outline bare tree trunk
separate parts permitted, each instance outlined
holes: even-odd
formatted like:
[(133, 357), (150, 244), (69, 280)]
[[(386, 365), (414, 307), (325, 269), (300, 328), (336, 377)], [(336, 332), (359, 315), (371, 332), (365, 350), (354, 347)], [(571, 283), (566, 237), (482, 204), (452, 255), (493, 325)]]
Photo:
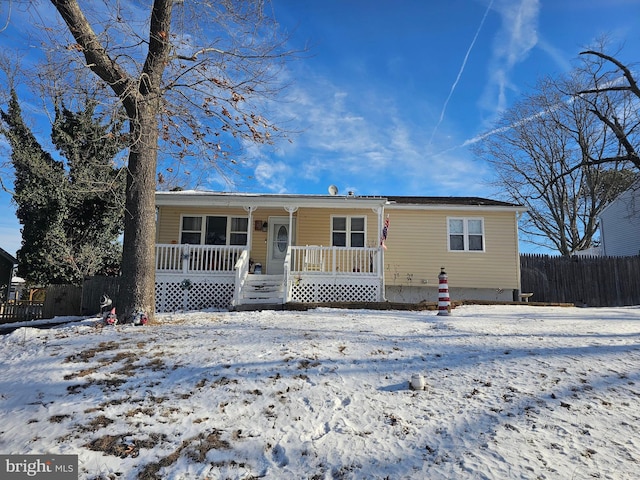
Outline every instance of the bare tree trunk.
[(152, 321), (155, 310), (155, 182), (157, 159), (158, 129), (155, 106), (153, 101), (138, 106), (136, 119), (130, 120), (132, 138), (135, 139), (129, 155), (126, 196), (122, 270), (119, 303), (122, 307), (120, 313), (124, 320), (130, 319), (136, 311), (144, 311)]
[(152, 321), (155, 311), (155, 186), (159, 136), (158, 117), (161, 110), (161, 83), (164, 70), (167, 64), (170, 45), (168, 41), (171, 21), (173, 0), (154, 0), (151, 13), (148, 51), (140, 78), (134, 78), (111, 57), (92, 28), (76, 0), (51, 0), (69, 28), (92, 71), (108, 84), (124, 105), (130, 122), (131, 144), (129, 155), (126, 193), (121, 285), (118, 301), (120, 317), (127, 322), (138, 311), (143, 311)]
[[(117, 303), (119, 316), (126, 322), (139, 310), (153, 319), (155, 306), (155, 192), (159, 142), (166, 149), (163, 154), (173, 158), (206, 158), (216, 166), (236, 163), (226, 154), (244, 141), (270, 144), (278, 129), (256, 112), (250, 99), (259, 99), (257, 105), (263, 105), (263, 98), (275, 96), (280, 89), (276, 66), (291, 53), (284, 50), (286, 41), (268, 33), (269, 28), (277, 33), (277, 23), (264, 15), (263, 2), (259, 0), (239, 1), (187, 2), (175, 0), (155, 0), (144, 2), (81, 2), (77, 0), (49, 0), (59, 13), (76, 43), (60, 40), (64, 51), (83, 56), (82, 68), (88, 68), (111, 89), (128, 114), (131, 135), (127, 179), (121, 287)], [(138, 15), (130, 27), (122, 14), (129, 7), (139, 10), (150, 9), (148, 38), (141, 30)], [(188, 36), (171, 34), (173, 7), (178, 6), (180, 13), (179, 23)], [(94, 31), (90, 19), (100, 25), (99, 34)], [(227, 136), (234, 139), (225, 146)], [(166, 72), (169, 76), (168, 81), (162, 80)], [(162, 117), (167, 121), (159, 128)]]

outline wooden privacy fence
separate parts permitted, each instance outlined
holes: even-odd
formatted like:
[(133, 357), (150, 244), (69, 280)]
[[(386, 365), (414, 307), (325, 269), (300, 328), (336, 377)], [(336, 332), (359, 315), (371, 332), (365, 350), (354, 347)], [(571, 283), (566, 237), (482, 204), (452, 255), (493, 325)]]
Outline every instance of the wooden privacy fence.
[(0, 303), (0, 324), (43, 319), (66, 316), (88, 316), (100, 313), (100, 301), (103, 294), (110, 295), (116, 307), (119, 288), (119, 277), (90, 277), (85, 280), (82, 287), (71, 285), (52, 285), (46, 288), (45, 302), (21, 301)]
[(82, 287), (70, 285), (51, 285), (46, 288), (46, 294), (43, 309), (43, 314), (41, 318), (53, 318), (59, 316), (76, 316), (80, 315), (80, 308), (82, 293)]
[(26, 301), (22, 301), (16, 301), (5, 302), (0, 304), (0, 324), (36, 320), (44, 318), (43, 315), (43, 302)]
[(106, 294), (113, 300), (113, 307), (118, 308), (117, 301), (120, 281), (120, 277), (115, 277), (96, 276), (89, 277), (84, 280), (82, 291), (82, 300), (80, 309), (81, 315), (94, 315), (100, 313), (100, 303), (102, 295)]
[(575, 256), (569, 257), (529, 254), (520, 256), (521, 268), (521, 292), (532, 292), (531, 301), (569, 303), (581, 306), (597, 306), (602, 307), (611, 306), (640, 305), (640, 256), (630, 257), (591, 257)]

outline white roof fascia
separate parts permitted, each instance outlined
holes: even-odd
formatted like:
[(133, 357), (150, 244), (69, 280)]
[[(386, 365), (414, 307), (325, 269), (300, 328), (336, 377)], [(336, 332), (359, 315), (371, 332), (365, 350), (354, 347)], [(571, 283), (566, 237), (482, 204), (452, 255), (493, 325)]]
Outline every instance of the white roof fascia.
[(233, 193), (227, 194), (193, 191), (182, 191), (180, 192), (156, 192), (155, 200), (157, 206), (217, 207), (221, 206), (236, 207), (263, 207), (267, 208), (290, 207), (335, 208), (372, 208), (384, 206), (387, 202), (386, 198), (364, 198), (356, 196), (301, 195), (255, 194), (237, 194)]

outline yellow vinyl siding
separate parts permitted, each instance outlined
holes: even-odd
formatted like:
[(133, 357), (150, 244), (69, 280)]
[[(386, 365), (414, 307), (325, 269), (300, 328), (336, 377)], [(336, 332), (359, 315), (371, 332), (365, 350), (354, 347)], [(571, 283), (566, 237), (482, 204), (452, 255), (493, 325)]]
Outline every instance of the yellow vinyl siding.
[(253, 221), (251, 225), (249, 226), (252, 230), (251, 234), (252, 238), (252, 246), (249, 254), (251, 259), (256, 263), (260, 263), (263, 267), (263, 269), (266, 269), (267, 250), (267, 232), (263, 232), (262, 230), (254, 230), (254, 221), (259, 220), (263, 223), (268, 221), (268, 216), (261, 211), (258, 212), (254, 212)]
[[(248, 212), (239, 207), (215, 208), (199, 207), (201, 208), (173, 207), (164, 206), (159, 208), (157, 235), (157, 243), (179, 243), (180, 237), (180, 220), (183, 215), (197, 215), (243, 217), (245, 218), (249, 216)], [(252, 240), (250, 255), (254, 262), (260, 263), (264, 266), (266, 264), (267, 252), (267, 233), (261, 230), (255, 230), (255, 222), (260, 220), (260, 223), (267, 222), (270, 216), (288, 217), (288, 213), (281, 209), (259, 209), (254, 211), (249, 226), (248, 226)]]
[[(366, 246), (374, 246), (378, 244), (379, 239), (377, 215), (370, 210), (366, 211), (354, 209), (331, 209), (301, 208), (293, 215), (297, 220), (296, 245), (316, 245), (331, 246), (331, 215), (340, 216), (366, 216)], [(181, 215), (214, 215), (245, 217), (249, 215), (242, 209), (235, 208), (221, 209), (195, 208), (183, 208), (163, 206), (159, 207), (157, 235), (157, 243), (166, 243), (179, 242)], [(288, 213), (281, 209), (258, 209), (253, 213), (252, 224), (248, 226), (252, 231), (254, 242), (253, 249), (258, 248), (257, 243), (260, 239), (263, 245), (266, 239), (266, 232), (254, 230), (254, 221), (259, 220), (266, 222), (270, 216), (287, 217)], [(263, 250), (266, 252), (266, 245)]]
[[(386, 285), (436, 286), (441, 266), (445, 268), (451, 286), (475, 288), (519, 289), (519, 262), (515, 221), (515, 213), (511, 211), (499, 212), (464, 210), (407, 210), (387, 208), (386, 213), (390, 215), (390, 227), (384, 261)], [(447, 221), (449, 217), (462, 218), (482, 218), (484, 222), (484, 252), (448, 251)]]
[[(295, 244), (300, 246), (311, 245), (331, 246), (331, 215), (340, 216), (366, 216), (366, 237), (365, 241), (367, 246), (375, 246), (379, 243), (378, 216), (370, 209), (365, 210), (359, 209), (301, 208), (293, 215), (296, 220)], [(182, 215), (213, 215), (247, 217), (248, 213), (241, 208), (171, 207), (163, 206), (158, 208), (157, 243), (180, 243), (180, 223)], [(258, 208), (253, 214), (250, 226), (252, 241), (250, 256), (256, 262), (266, 265), (267, 249), (267, 232), (254, 229), (254, 223), (258, 220), (265, 223), (272, 216), (285, 218), (289, 215), (284, 209), (276, 208)]]
[[(180, 239), (181, 217), (185, 215), (188, 216), (197, 216), (202, 215), (217, 216), (248, 217), (248, 213), (243, 208), (219, 208), (215, 209), (190, 207), (175, 207), (163, 206), (158, 208), (158, 216), (156, 234), (156, 239), (157, 243), (164, 244), (179, 243)], [(253, 224), (248, 227), (253, 229)]]
[(301, 208), (297, 213), (297, 245), (301, 246), (310, 245), (314, 245), (331, 246), (331, 216), (348, 217), (353, 216), (366, 217), (366, 231), (365, 246), (376, 246), (379, 240), (378, 227), (378, 216), (370, 209), (366, 210), (350, 209), (331, 209)]
[[(460, 209), (438, 210), (405, 208), (391, 205), (385, 208), (385, 215), (390, 215), (390, 228), (387, 243), (388, 248), (384, 253), (384, 272), (386, 285), (411, 286), (437, 286), (440, 267), (444, 267), (448, 275), (450, 287), (500, 289), (518, 289), (520, 272), (519, 263), (516, 213), (511, 210)], [(371, 247), (379, 246), (380, 233), (379, 216), (371, 209), (313, 208), (301, 207), (293, 215), (296, 219), (295, 245), (331, 245), (331, 216), (366, 216), (366, 234), (365, 245)], [(178, 207), (162, 206), (158, 208), (157, 243), (180, 243), (180, 215), (218, 215), (248, 217), (248, 213), (242, 207)], [(447, 221), (449, 217), (462, 218), (482, 218), (484, 222), (484, 252), (448, 251)], [(254, 228), (255, 221), (267, 222), (271, 216), (286, 218), (290, 215), (282, 208), (258, 208), (253, 214), (249, 227), (252, 240), (250, 255), (255, 262), (266, 264), (267, 250), (267, 233)]]
[(179, 243), (180, 225), (180, 219), (181, 213), (179, 208), (163, 206), (157, 208), (156, 240), (157, 243), (162, 244), (166, 244)]

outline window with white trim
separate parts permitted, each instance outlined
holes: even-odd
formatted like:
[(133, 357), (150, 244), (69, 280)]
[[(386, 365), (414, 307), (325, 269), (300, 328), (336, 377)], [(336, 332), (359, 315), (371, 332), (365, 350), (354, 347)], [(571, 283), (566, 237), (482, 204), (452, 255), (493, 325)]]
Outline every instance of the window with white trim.
[(331, 245), (339, 247), (364, 247), (366, 239), (365, 237), (366, 227), (366, 217), (360, 216), (332, 216), (331, 221), (332, 230)]
[(248, 217), (209, 216), (182, 216), (181, 228), (180, 243), (185, 244), (226, 245), (246, 245), (248, 237)]
[(448, 231), (449, 251), (484, 251), (484, 222), (483, 218), (448, 218)]
[(229, 245), (247, 245), (248, 235), (248, 218), (242, 217), (232, 217), (230, 224), (230, 232), (229, 236), (230, 240)]
[(181, 239), (180, 243), (185, 244), (201, 244), (202, 228), (202, 217), (184, 216), (182, 218)]

